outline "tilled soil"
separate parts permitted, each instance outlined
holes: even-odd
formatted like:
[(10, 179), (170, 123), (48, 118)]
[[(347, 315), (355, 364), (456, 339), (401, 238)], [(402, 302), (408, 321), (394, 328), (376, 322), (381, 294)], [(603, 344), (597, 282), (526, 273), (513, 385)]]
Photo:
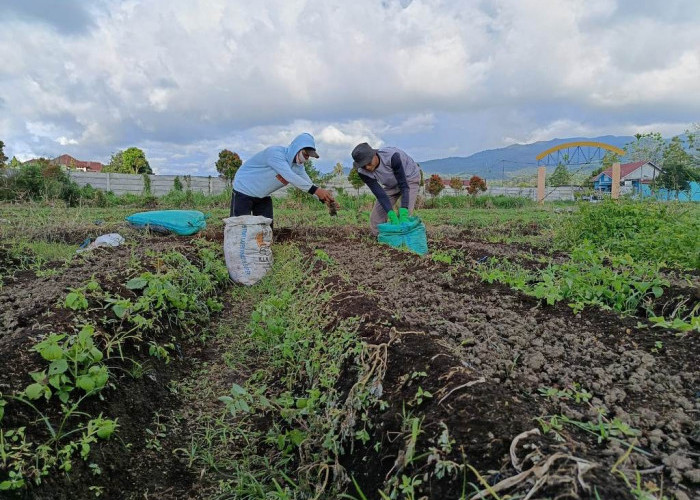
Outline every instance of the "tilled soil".
[[(147, 445), (147, 428), (155, 429), (157, 415), (176, 411), (181, 403), (169, 390), (169, 381), (182, 377), (190, 369), (186, 360), (168, 364), (150, 357), (143, 350), (124, 353), (129, 357), (142, 363), (143, 375), (135, 378), (124, 369), (118, 369), (113, 361), (108, 361), (111, 372), (110, 383), (98, 397), (86, 400), (79, 410), (91, 415), (103, 414), (107, 418), (116, 418), (119, 425), (118, 438), (96, 443), (89, 461), (98, 467), (99, 475), (81, 459), (74, 459), (70, 475), (57, 471), (44, 478), (40, 486), (12, 493), (2, 492), (0, 497), (54, 499), (93, 498), (98, 494), (107, 498), (130, 498), (158, 490), (160, 498), (176, 498), (194, 482), (191, 471), (180, 460), (161, 460), (159, 450)], [(51, 333), (73, 332), (78, 323), (71, 311), (63, 307), (63, 300), (70, 289), (82, 286), (93, 277), (108, 291), (130, 292), (119, 288), (136, 273), (132, 266), (136, 263), (147, 268), (157, 253), (175, 250), (187, 255), (194, 252), (190, 242), (181, 238), (152, 238), (139, 244), (112, 248), (99, 248), (76, 259), (67, 267), (56, 266), (57, 274), (39, 278), (32, 270), (15, 273), (0, 290), (0, 393), (10, 394), (30, 384), (29, 372), (45, 369), (45, 363), (31, 347)], [(36, 415), (27, 407), (11, 402), (5, 408), (3, 427), (14, 428), (36, 419)], [(186, 444), (186, 436), (179, 436), (172, 429), (168, 436), (161, 438), (159, 447), (170, 449)], [(39, 425), (28, 437), (40, 441), (47, 438)], [(50, 417), (58, 410), (58, 403), (54, 402), (42, 411)], [(93, 313), (98, 317), (105, 313), (99, 309)]]
[[(533, 498), (574, 497), (631, 498), (627, 485), (609, 471), (629, 448), (619, 440), (600, 439), (568, 423), (555, 433), (543, 434), (536, 418), (560, 414), (580, 422), (598, 422), (600, 408), (605, 410), (608, 422), (616, 418), (640, 432), (636, 440), (619, 436), (638, 448), (619, 464), (634, 483), (632, 471), (641, 469), (643, 482), (651, 481), (679, 499), (698, 497), (700, 478), (700, 437), (697, 359), (700, 349), (697, 336), (678, 337), (672, 332), (638, 329), (636, 319), (623, 319), (607, 311), (586, 311), (576, 316), (564, 303), (551, 308), (502, 286), (484, 284), (470, 273), (470, 266), (485, 256), (539, 256), (534, 249), (469, 240), (464, 234), (452, 233), (447, 241), (431, 242), (432, 249), (459, 249), (470, 257), (450, 266), (388, 248), (345, 229), (283, 229), (275, 231), (275, 242), (297, 243), (312, 259), (317, 249), (323, 249), (334, 262), (329, 266), (336, 283), (334, 305), (338, 318), (360, 317), (360, 332), (368, 344), (387, 343), (387, 364), (382, 397), (389, 407), (374, 416), (373, 440), (342, 460), (344, 467), (370, 499), (393, 476), (426, 474), (435, 464), (424, 461), (409, 466), (400, 460), (406, 449), (406, 435), (401, 423), (406, 412), (420, 417), (422, 432), (416, 444), (416, 456), (433, 447), (445, 427), (454, 441), (449, 457), (457, 463), (473, 466), (492, 486), (557, 456)], [(122, 442), (113, 440), (100, 448), (100, 456), (93, 460), (104, 470), (101, 478), (77, 468), (70, 480), (60, 473), (29, 495), (39, 498), (77, 498), (94, 494), (87, 487), (100, 484), (106, 498), (132, 497), (181, 498), (198, 481), (183, 463), (145, 447), (145, 428), (153, 426), (154, 413), (175, 411), (181, 403), (168, 389), (168, 381), (188, 372), (188, 363), (153, 364), (148, 375), (137, 380), (121, 375), (117, 390), (106, 390), (107, 406), (95, 406), (107, 416), (120, 418)], [(17, 273), (0, 291), (0, 391), (27, 385), (27, 372), (39, 367), (38, 356), (28, 348), (45, 334), (71, 326), (71, 316), (57, 305), (71, 287), (81, 286), (94, 274), (100, 283), (125, 282), (129, 259), (145, 259), (144, 250), (166, 251), (188, 246), (182, 239), (156, 238), (143, 242), (143, 248), (99, 249), (53, 276), (41, 278), (30, 272)], [(419, 490), (431, 498), (459, 498), (465, 481), (461, 475), (437, 481), (432, 476)], [(564, 389), (576, 383), (594, 395), (588, 402), (543, 397), (540, 388)], [(526, 493), (535, 484), (532, 477), (501, 493)], [(163, 439), (163, 450), (185, 445), (187, 436)], [(510, 449), (517, 435), (540, 428), (540, 434), (527, 434), (512, 449), (519, 467), (515, 469)], [(433, 395), (421, 403), (414, 401), (419, 386)], [(205, 355), (183, 345), (184, 357)], [(467, 481), (478, 484), (478, 478), (466, 470)], [(206, 236), (220, 242), (219, 231)]]
[[(419, 384), (435, 396), (421, 407), (425, 425), (435, 433), (444, 422), (469, 463), (481, 471), (498, 471), (502, 478), (515, 474), (508, 451), (512, 441), (520, 433), (539, 427), (535, 417), (561, 414), (575, 421), (597, 423), (601, 409), (609, 422), (615, 419), (641, 432), (634, 444), (640, 451), (633, 451), (618, 469), (646, 471), (642, 477), (675, 492), (678, 498), (695, 497), (700, 483), (697, 362), (700, 346), (696, 336), (677, 337), (673, 332), (654, 332), (636, 327), (637, 321), (601, 311), (586, 311), (576, 316), (565, 304), (545, 308), (532, 299), (500, 286), (483, 284), (464, 266), (449, 267), (342, 234), (317, 239), (307, 233), (303, 238), (312, 249), (323, 249), (333, 260), (339, 273), (349, 278), (350, 286), (363, 291), (361, 296), (336, 303), (341, 315), (364, 317), (370, 327), (363, 330), (369, 342), (386, 342), (386, 338), (373, 338), (383, 321), (402, 333), (390, 349), (383, 396), (393, 404), (380, 425), (397, 430), (402, 404), (414, 396), (418, 383), (406, 384), (412, 372), (423, 371), (428, 374)], [(588, 482), (604, 498), (625, 497), (630, 489), (608, 471), (629, 447), (620, 440), (600, 440), (570, 424), (559, 431), (563, 443), (557, 443), (551, 434), (539, 444), (542, 453), (564, 452), (597, 465)], [(393, 446), (369, 460), (352, 460), (347, 465), (368, 492), (382, 484), (394, 464), (390, 453), (400, 453), (400, 446)], [(590, 402), (547, 398), (539, 392), (540, 387), (564, 389), (578, 383), (593, 394)], [(572, 480), (562, 485), (543, 486), (542, 493), (590, 496), (593, 491)], [(458, 497), (457, 483), (446, 489), (437, 485), (428, 491), (433, 499)], [(488, 244), (479, 243), (480, 251), (489, 252)], [(475, 248), (474, 243), (465, 242), (464, 248)]]

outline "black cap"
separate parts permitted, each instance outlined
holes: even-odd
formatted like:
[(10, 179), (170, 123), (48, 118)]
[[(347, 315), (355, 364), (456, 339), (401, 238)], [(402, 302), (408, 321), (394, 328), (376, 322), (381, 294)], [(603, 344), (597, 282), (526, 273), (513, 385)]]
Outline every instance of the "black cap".
[(363, 168), (369, 164), (377, 153), (377, 150), (373, 149), (369, 144), (365, 142), (358, 145), (353, 149), (352, 153), (352, 157), (354, 161), (353, 166), (356, 168)]
[(305, 147), (307, 148), (303, 148), (303, 149), (310, 157), (319, 158), (319, 156), (315, 149), (316, 148), (309, 147)]

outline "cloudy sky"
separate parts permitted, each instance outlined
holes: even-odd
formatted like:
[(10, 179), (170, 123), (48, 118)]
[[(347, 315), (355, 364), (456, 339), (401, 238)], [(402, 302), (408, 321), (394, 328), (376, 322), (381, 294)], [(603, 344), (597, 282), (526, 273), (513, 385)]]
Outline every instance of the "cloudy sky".
[(201, 0), (0, 0), (0, 140), (5, 141), (5, 154), (22, 159), (68, 153), (80, 159), (107, 162), (112, 153), (133, 145), (142, 148), (157, 173), (212, 175), (219, 150), (226, 147), (246, 158), (268, 145), (286, 144), (297, 133), (308, 131), (316, 137), (322, 167), (349, 162), (351, 148), (361, 141), (400, 146), (418, 160), (470, 154), (480, 150), (559, 137), (631, 134), (657, 130), (668, 136), (682, 132), (700, 119), (700, 0), (687, 0)]

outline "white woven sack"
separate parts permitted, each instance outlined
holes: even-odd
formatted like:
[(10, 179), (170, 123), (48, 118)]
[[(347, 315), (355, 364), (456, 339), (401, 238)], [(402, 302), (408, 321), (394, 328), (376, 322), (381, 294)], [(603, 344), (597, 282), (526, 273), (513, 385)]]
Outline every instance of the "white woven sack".
[(224, 254), (227, 267), (230, 276), (233, 281), (246, 285), (253, 285), (263, 278), (272, 267), (273, 259), (271, 248), (272, 240), (272, 230), (270, 226), (272, 219), (260, 216), (239, 216), (224, 219), (225, 226), (224, 233)]

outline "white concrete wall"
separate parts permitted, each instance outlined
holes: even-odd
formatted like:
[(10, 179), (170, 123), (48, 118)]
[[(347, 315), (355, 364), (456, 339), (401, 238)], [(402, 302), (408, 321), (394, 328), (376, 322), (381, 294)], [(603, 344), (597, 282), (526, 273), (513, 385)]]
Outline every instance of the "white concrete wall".
[[(90, 184), (93, 188), (105, 191), (111, 191), (115, 194), (142, 194), (144, 189), (144, 180), (142, 175), (70, 171), (69, 175), (78, 185), (83, 186)], [(218, 177), (201, 177), (191, 176), (189, 187), (192, 191), (207, 194), (218, 194), (224, 191), (226, 187), (226, 183)], [(151, 193), (156, 196), (162, 196), (173, 190), (175, 176), (167, 175), (149, 175), (151, 182)], [(184, 190), (188, 189), (186, 177), (179, 176)]]
[[(650, 165), (646, 164), (641, 167), (641, 179), (650, 179), (648, 180), (654, 179), (659, 176), (659, 172), (653, 167)], [(639, 175), (635, 175), (634, 178), (639, 179)]]
[[(69, 175), (78, 185), (83, 186), (90, 184), (93, 188), (105, 191), (111, 191), (118, 195), (129, 193), (138, 195), (143, 193), (143, 176), (130, 174), (96, 173), (70, 171)], [(227, 184), (218, 177), (199, 177), (191, 176), (190, 181), (190, 189), (194, 192), (198, 192), (206, 194), (219, 194), (225, 190)], [(523, 197), (536, 200), (536, 187), (491, 187), (483, 194), (490, 195), (501, 195), (515, 197)], [(156, 196), (163, 196), (173, 189), (175, 176), (169, 175), (150, 175), (151, 183), (151, 193)], [(573, 186), (547, 187), (545, 199), (549, 201), (574, 201), (574, 193), (581, 188)], [(326, 184), (327, 188), (337, 192), (339, 188), (349, 195), (356, 195), (358, 191), (344, 178), (336, 177)], [(457, 191), (449, 187), (445, 187), (439, 196), (467, 195), (466, 190)], [(290, 185), (273, 193), (274, 198), (287, 196)], [(369, 188), (362, 186), (358, 194), (371, 194)], [(187, 189), (186, 179), (180, 175), (180, 180), (183, 185), (183, 190)], [(428, 196), (422, 190), (421, 195)]]

